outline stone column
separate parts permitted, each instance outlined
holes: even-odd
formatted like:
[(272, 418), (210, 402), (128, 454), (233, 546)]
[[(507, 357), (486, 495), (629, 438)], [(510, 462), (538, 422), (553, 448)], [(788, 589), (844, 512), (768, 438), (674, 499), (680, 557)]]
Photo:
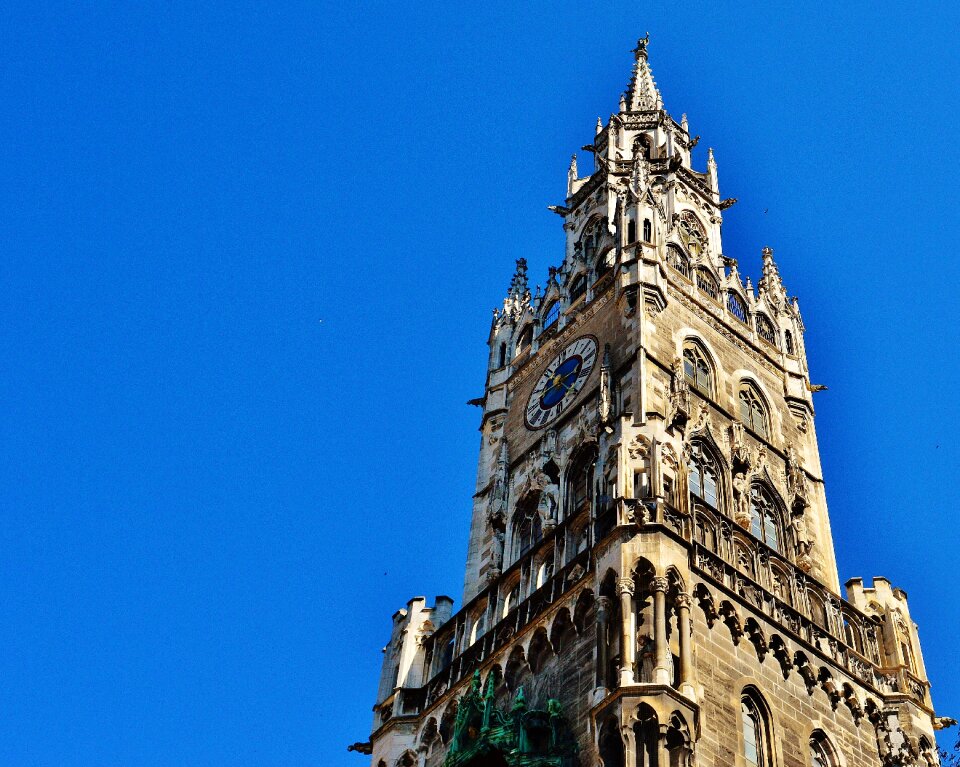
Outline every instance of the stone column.
[(618, 589), (620, 597), (622, 620), (620, 687), (635, 685), (635, 657), (636, 635), (635, 625), (636, 621), (634, 598), (634, 583), (631, 577), (621, 577), (618, 582)]
[(654, 594), (654, 633), (656, 653), (655, 657), (654, 682), (658, 684), (670, 685), (672, 681), (670, 671), (671, 665), (669, 659), (670, 650), (667, 638), (666, 593), (669, 584), (665, 577), (655, 577), (652, 583)]
[(669, 754), (667, 746), (667, 735), (669, 727), (669, 723), (660, 723), (658, 727), (657, 749), (658, 753), (658, 766), (667, 767), (670, 763), (669, 758)]
[(597, 666), (596, 681), (597, 687), (607, 688), (608, 649), (607, 634), (611, 604), (611, 598), (604, 596), (599, 596), (596, 601), (597, 653)]
[(676, 604), (678, 612), (679, 651), (679, 663), (680, 693), (690, 698), (695, 698), (695, 692), (692, 679), (692, 672), (691, 649), (692, 639), (690, 629), (690, 611), (692, 600), (690, 594), (682, 593), (677, 596)]
[(621, 733), (624, 744), (624, 767), (638, 767), (637, 743), (635, 734), (631, 726), (622, 726)]

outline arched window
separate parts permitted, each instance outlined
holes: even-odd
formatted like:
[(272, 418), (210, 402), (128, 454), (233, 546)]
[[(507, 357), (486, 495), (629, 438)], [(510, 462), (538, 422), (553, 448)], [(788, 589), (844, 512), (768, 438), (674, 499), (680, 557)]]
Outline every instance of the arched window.
[(570, 302), (571, 304), (575, 302), (586, 293), (587, 286), (585, 276), (580, 274), (572, 283), (570, 291)]
[(569, 501), (569, 512), (571, 517), (589, 507), (593, 494), (593, 479), (596, 457), (594, 452), (588, 450), (581, 453), (574, 463), (567, 476), (567, 497)]
[(698, 440), (692, 443), (689, 467), (689, 486), (691, 494), (716, 510), (719, 507), (718, 465), (711, 452), (705, 449), (702, 443)]
[(498, 363), (497, 367), (502, 368), (506, 363), (506, 344), (502, 342), (499, 346), (498, 357)]
[(515, 549), (515, 560), (522, 556), (532, 549), (535, 544), (542, 538), (542, 528), (540, 516), (535, 506), (531, 506), (520, 519), (516, 530), (514, 551)]
[(598, 751), (604, 767), (624, 767), (625, 761), (625, 754), (623, 741), (616, 720), (611, 718), (602, 726), (598, 740)]
[(669, 245), (667, 249), (667, 260), (670, 265), (689, 280), (691, 272), (689, 259), (687, 255), (677, 247), (673, 245)]
[(697, 541), (702, 545), (712, 551), (716, 551), (716, 522), (704, 508), (698, 508), (696, 512), (695, 533)]
[(531, 347), (533, 331), (532, 326), (528, 325), (521, 331), (516, 344), (514, 357), (518, 357), (528, 350)]
[(595, 279), (599, 279), (608, 273), (612, 268), (615, 255), (615, 251), (611, 248), (598, 258), (594, 268)]
[(746, 426), (763, 438), (768, 436), (766, 412), (761, 399), (751, 385), (745, 383), (741, 387), (739, 393), (740, 420)]
[(696, 271), (696, 281), (698, 289), (705, 293), (711, 298), (715, 300), (718, 298), (719, 290), (716, 280), (708, 270), (702, 267), (698, 267)]
[(827, 615), (825, 602), (821, 596), (813, 589), (808, 589), (807, 593), (808, 601), (810, 608), (810, 619), (817, 625), (825, 629), (827, 628)]
[(645, 242), (652, 242), (652, 224), (650, 219), (645, 219), (643, 223), (643, 238)]
[(784, 339), (785, 349), (787, 354), (792, 355), (795, 353), (795, 349), (792, 334), (790, 330), (784, 330)]
[(777, 346), (776, 332), (770, 320), (764, 314), (756, 314), (756, 320), (757, 334), (765, 341), (775, 347)]
[(543, 325), (543, 329), (545, 330), (553, 325), (559, 319), (559, 302), (554, 301), (546, 311), (544, 316)]
[(743, 302), (737, 294), (732, 291), (728, 293), (727, 300), (727, 306), (730, 313), (742, 322), (747, 323), (747, 312)]
[(503, 601), (501, 616), (505, 617), (518, 605), (520, 598), (520, 586), (519, 581), (515, 581), (505, 593)]
[(592, 232), (586, 236), (583, 247), (584, 257), (588, 264), (593, 262), (596, 252), (597, 237), (595, 233)]
[(629, 219), (627, 226), (627, 244), (633, 243), (636, 239), (636, 223), (633, 219)]
[(554, 568), (553, 557), (547, 557), (540, 565), (537, 571), (536, 588), (540, 588), (553, 576)]
[(777, 508), (770, 494), (763, 485), (755, 484), (751, 487), (750, 505), (751, 523), (751, 533), (776, 551), (780, 551), (782, 536)]
[(741, 697), (741, 720), (743, 743), (743, 755), (747, 763), (756, 767), (771, 767), (769, 724), (765, 706), (762, 706), (754, 691), (748, 689)]
[(482, 637), (485, 632), (486, 614), (485, 606), (476, 614), (472, 623), (469, 641), (470, 646), (474, 644), (478, 638)]
[(819, 730), (815, 730), (812, 734), (809, 742), (810, 750), (810, 767), (837, 767), (838, 763), (833, 747), (824, 733)]
[(688, 342), (683, 348), (683, 365), (685, 378), (690, 385), (708, 397), (712, 397), (713, 393), (711, 368), (703, 351), (696, 343)]

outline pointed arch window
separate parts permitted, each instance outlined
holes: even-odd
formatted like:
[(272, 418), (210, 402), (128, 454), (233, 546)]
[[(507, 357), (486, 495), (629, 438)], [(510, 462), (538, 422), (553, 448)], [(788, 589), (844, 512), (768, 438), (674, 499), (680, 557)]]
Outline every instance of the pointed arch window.
[(765, 341), (775, 347), (777, 346), (776, 332), (770, 320), (763, 314), (756, 314), (756, 326), (758, 335)]
[(751, 523), (750, 531), (757, 538), (776, 551), (780, 552), (782, 536), (779, 515), (775, 502), (767, 489), (763, 485), (756, 484), (751, 487), (750, 507)]
[(762, 401), (757, 393), (750, 384), (745, 383), (741, 386), (738, 397), (739, 399), (740, 419), (742, 423), (764, 439), (768, 437), (766, 410)]
[(545, 330), (552, 326), (559, 318), (559, 301), (554, 301), (548, 308), (544, 314), (543, 329)]
[(698, 440), (692, 443), (689, 467), (689, 486), (691, 494), (714, 509), (719, 509), (719, 497), (718, 464), (711, 452)]
[(584, 452), (575, 462), (568, 476), (568, 491), (567, 496), (570, 500), (570, 515), (573, 516), (589, 506), (592, 499), (594, 466), (596, 458), (592, 452)]
[(629, 219), (627, 225), (627, 244), (633, 243), (636, 239), (636, 223), (633, 219)]
[(587, 285), (585, 276), (582, 274), (575, 278), (571, 286), (570, 293), (570, 302), (571, 304), (575, 302), (586, 293)]
[(652, 232), (652, 224), (650, 219), (645, 219), (643, 223), (643, 237), (644, 241), (649, 243), (652, 242), (653, 237)]
[(833, 748), (826, 735), (821, 730), (816, 730), (811, 736), (809, 745), (810, 749), (810, 767), (837, 767), (838, 762)]
[(667, 251), (667, 258), (669, 265), (679, 272), (689, 280), (691, 275), (691, 270), (689, 258), (681, 249), (673, 245), (669, 245)]
[(786, 353), (789, 355), (795, 355), (795, 350), (794, 343), (792, 334), (790, 330), (784, 330), (784, 341)]
[(525, 353), (530, 347), (532, 343), (533, 329), (531, 325), (526, 325), (519, 335), (515, 350), (514, 356), (518, 357)]
[(713, 382), (712, 370), (705, 354), (698, 344), (689, 341), (683, 348), (683, 359), (684, 377), (688, 383), (703, 394), (712, 398), (713, 394), (712, 380)]
[(746, 691), (741, 697), (741, 721), (743, 745), (742, 753), (747, 763), (753, 767), (771, 767), (771, 762), (769, 754), (770, 741), (769, 732), (769, 725), (765, 707), (760, 705), (756, 695), (751, 691)]
[(615, 251), (611, 248), (604, 253), (598, 258), (594, 268), (595, 279), (599, 279), (608, 273), (612, 268), (615, 255)]
[(514, 559), (518, 559), (531, 550), (542, 538), (542, 526), (540, 516), (535, 506), (531, 506), (524, 512), (517, 525), (514, 545), (515, 555)]
[(747, 313), (746, 308), (741, 298), (736, 293), (732, 291), (728, 293), (727, 300), (727, 306), (730, 313), (740, 321), (746, 323), (747, 321)]
[(719, 289), (716, 280), (710, 272), (710, 271), (700, 266), (696, 271), (696, 282), (699, 290), (715, 300), (719, 297)]

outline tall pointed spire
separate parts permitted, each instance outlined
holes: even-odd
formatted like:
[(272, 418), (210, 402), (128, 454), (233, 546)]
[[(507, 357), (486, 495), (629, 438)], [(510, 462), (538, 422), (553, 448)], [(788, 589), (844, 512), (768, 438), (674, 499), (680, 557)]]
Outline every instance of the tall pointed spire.
[(775, 308), (781, 309), (787, 304), (787, 296), (776, 264), (773, 257), (773, 249), (765, 246), (762, 250), (763, 265), (761, 278), (758, 282), (758, 288), (761, 295), (766, 297)]
[(656, 85), (648, 63), (647, 48), (649, 41), (649, 33), (639, 40), (633, 52), (635, 56), (635, 63), (631, 80), (625, 95), (628, 111), (654, 111), (662, 108), (662, 99)]
[(527, 262), (525, 258), (516, 259), (516, 270), (512, 279), (508, 294), (509, 297), (517, 301), (522, 301), (529, 293), (527, 277)]

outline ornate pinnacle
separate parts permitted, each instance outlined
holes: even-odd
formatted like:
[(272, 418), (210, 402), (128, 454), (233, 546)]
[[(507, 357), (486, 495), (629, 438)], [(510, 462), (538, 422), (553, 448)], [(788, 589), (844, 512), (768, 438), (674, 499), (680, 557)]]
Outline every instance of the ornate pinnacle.
[(767, 246), (762, 249), (762, 276), (758, 283), (759, 290), (772, 298), (775, 305), (779, 310), (786, 302), (786, 292), (782, 284), (778, 268), (773, 258), (773, 249)]
[(603, 129), (603, 125), (602, 118), (598, 116), (596, 124), (595, 132), (596, 134), (600, 134), (601, 133)]
[(647, 47), (649, 40), (649, 33), (638, 41), (637, 46), (633, 51), (635, 59), (632, 77), (625, 96), (627, 107), (630, 111), (654, 111), (662, 108), (662, 99), (657, 89), (647, 61)]
[(529, 292), (527, 278), (527, 263), (525, 258), (516, 259), (516, 269), (508, 293), (510, 297), (519, 300), (523, 299)]

